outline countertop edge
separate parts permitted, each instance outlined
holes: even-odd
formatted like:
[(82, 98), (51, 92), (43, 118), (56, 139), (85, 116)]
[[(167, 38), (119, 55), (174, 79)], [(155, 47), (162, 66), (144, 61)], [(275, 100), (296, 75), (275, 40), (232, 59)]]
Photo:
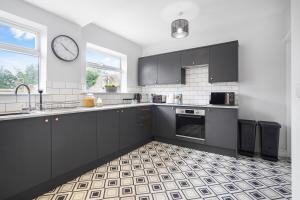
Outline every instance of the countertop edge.
[(110, 105), (106, 105), (99, 107), (86, 108), (82, 107), (71, 109), (60, 110), (52, 111), (35, 111), (29, 114), (14, 115), (6, 116), (0, 116), (0, 121), (4, 121), (20, 119), (33, 118), (40, 117), (53, 116), (67, 114), (71, 114), (87, 112), (94, 112), (104, 110), (110, 110), (126, 108), (138, 107), (155, 105), (162, 106), (186, 107), (207, 108), (216, 108), (233, 109), (237, 109), (240, 107), (236, 106), (231, 106), (211, 105), (196, 105), (180, 104), (176, 104), (156, 103), (141, 103), (137, 104), (124, 104)]

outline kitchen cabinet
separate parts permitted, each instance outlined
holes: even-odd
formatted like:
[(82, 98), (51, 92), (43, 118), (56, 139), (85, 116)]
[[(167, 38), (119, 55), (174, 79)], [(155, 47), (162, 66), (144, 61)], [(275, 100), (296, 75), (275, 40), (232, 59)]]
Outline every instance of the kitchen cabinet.
[(155, 125), (154, 136), (156, 136), (171, 139), (175, 138), (176, 126), (176, 119), (175, 108), (170, 106), (156, 106), (155, 111)]
[(158, 58), (157, 79), (157, 83), (160, 84), (185, 84), (185, 71), (186, 70), (181, 67), (181, 60), (180, 53), (178, 52), (172, 52), (174, 53), (170, 53), (159, 55)]
[(138, 135), (139, 141), (144, 141), (151, 138), (152, 136), (152, 131), (153, 123), (152, 125), (153, 112), (153, 108), (150, 106), (146, 107), (139, 107), (138, 110), (138, 119), (137, 117), (138, 123)]
[(187, 50), (182, 51), (181, 56), (181, 65), (184, 66), (204, 65), (210, 64), (209, 63), (209, 47), (202, 47), (204, 48), (199, 48)]
[(140, 86), (151, 85), (156, 84), (157, 82), (157, 74), (158, 60), (158, 56), (152, 56), (148, 57), (145, 57), (139, 58), (138, 65), (138, 82)]
[(93, 161), (97, 159), (97, 119), (96, 112), (84, 112), (86, 113), (81, 113), (61, 115), (52, 117), (52, 174), (54, 177), (63, 174), (80, 167)]
[(137, 113), (138, 113), (136, 108), (129, 108), (125, 109), (121, 109), (120, 112), (120, 149), (123, 149), (130, 146), (135, 144), (139, 142), (138, 134), (139, 134), (138, 128), (137, 117), (138, 117)]
[(210, 83), (221, 82), (234, 82), (238, 81), (238, 41), (234, 41), (234, 42), (225, 43), (211, 46), (210, 49), (209, 58), (210, 56), (209, 63), (209, 81)]
[(98, 112), (97, 121), (97, 140), (98, 158), (102, 158), (106, 156), (110, 155), (118, 151), (119, 149), (119, 114), (120, 110), (106, 110)]
[(236, 150), (237, 146), (237, 134), (238, 118), (238, 114), (237, 109), (212, 108), (208, 108), (206, 109), (205, 128), (205, 141), (206, 145), (232, 150)]
[(0, 199), (6, 199), (7, 197), (15, 195), (30, 188), (48, 180), (51, 178), (51, 133), (50, 120), (46, 117), (34, 118), (4, 121), (0, 122), (0, 189)]

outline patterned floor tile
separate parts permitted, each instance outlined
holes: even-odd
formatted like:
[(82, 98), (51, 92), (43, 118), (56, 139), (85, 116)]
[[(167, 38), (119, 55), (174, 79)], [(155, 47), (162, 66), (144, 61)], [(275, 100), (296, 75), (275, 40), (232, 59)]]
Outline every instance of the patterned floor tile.
[(58, 187), (39, 197), (35, 200), (98, 200), (102, 199), (109, 200), (176, 200), (193, 199), (198, 200), (202, 199), (209, 200), (246, 200), (291, 199), (292, 194), (291, 189), (291, 164), (283, 161), (275, 162), (266, 161), (260, 158), (255, 158), (241, 157), (237, 159), (231, 157), (200, 151), (154, 141), (143, 146), (108, 163), (98, 167), (67, 183)]

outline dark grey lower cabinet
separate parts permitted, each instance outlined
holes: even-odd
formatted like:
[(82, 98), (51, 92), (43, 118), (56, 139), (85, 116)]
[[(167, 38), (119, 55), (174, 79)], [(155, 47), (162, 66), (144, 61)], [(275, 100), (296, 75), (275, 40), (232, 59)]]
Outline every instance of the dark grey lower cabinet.
[(106, 111), (102, 111), (98, 112), (97, 123), (97, 139), (98, 143), (97, 148), (98, 146), (98, 158), (102, 158), (102, 157), (110, 155), (119, 150), (119, 114), (120, 110), (104, 110)]
[(120, 112), (120, 149), (123, 149), (132, 145), (136, 144), (139, 140), (139, 130), (137, 124), (138, 126), (138, 112), (136, 108), (127, 108), (125, 109), (121, 109)]
[(222, 148), (233, 150), (236, 150), (237, 144), (237, 137), (238, 115), (238, 111), (237, 109), (215, 108), (208, 108), (206, 111), (206, 119), (205, 117), (206, 122), (205, 125), (206, 131), (205, 135), (206, 139), (206, 145)]
[(87, 112), (85, 113), (69, 114), (65, 115), (55, 116), (52, 119), (52, 174), (54, 177), (65, 173), (85, 165), (97, 159), (97, 112)]
[(0, 122), (0, 199), (4, 199), (26, 190), (50, 179), (51, 175), (51, 135), (50, 120), (47, 118), (32, 118), (28, 119), (24, 119), (7, 121)]
[(160, 137), (172, 139), (175, 138), (176, 126), (176, 119), (175, 108), (170, 106), (156, 106), (155, 113), (155, 126), (154, 133), (153, 131), (154, 136), (158, 136)]
[(138, 136), (139, 141), (144, 141), (151, 138), (152, 136), (152, 129), (153, 125), (152, 123), (153, 111), (153, 107), (149, 106), (147, 107), (141, 107), (137, 108), (137, 112), (138, 116), (137, 117), (138, 133), (137, 138)]

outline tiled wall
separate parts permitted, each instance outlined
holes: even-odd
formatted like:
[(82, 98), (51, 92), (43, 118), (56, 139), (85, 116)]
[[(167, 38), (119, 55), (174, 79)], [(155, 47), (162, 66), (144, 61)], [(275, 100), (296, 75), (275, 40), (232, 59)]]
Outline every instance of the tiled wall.
[[(53, 103), (62, 102), (80, 102), (77, 104), (81, 105), (82, 99), (85, 95), (83, 92), (84, 84), (80, 84), (73, 82), (53, 82), (47, 81), (47, 93), (43, 95), (43, 102)], [(5, 94), (0, 94), (0, 112), (8, 112), (19, 111), (23, 108), (28, 108), (28, 96), (25, 94), (19, 94), (17, 98), (14, 94), (3, 95)], [(119, 104), (124, 103), (123, 98), (133, 98), (133, 93), (137, 92), (141, 93), (141, 88), (128, 88), (128, 93), (103, 93), (95, 94), (96, 97), (100, 97), (103, 101), (103, 105), (112, 104)], [(32, 107), (36, 107), (36, 105), (39, 101), (39, 94), (31, 94), (31, 103)], [(148, 102), (148, 95), (143, 95), (142, 102)], [(127, 101), (126, 103), (131, 103)]]
[(224, 83), (220, 83), (210, 84), (208, 81), (208, 66), (204, 67), (197, 67), (186, 69), (186, 85), (177, 84), (179, 85), (159, 85), (149, 86), (143, 87), (142, 92), (148, 94), (161, 94), (165, 95), (182, 94), (183, 96), (183, 104), (208, 104), (210, 97), (210, 93), (214, 91), (217, 92), (236, 92), (236, 105), (237, 103), (237, 96), (239, 88), (238, 83), (234, 82)]
[[(230, 91), (238, 93), (238, 84), (234, 82), (232, 83), (226, 83), (208, 84), (208, 67), (202, 67), (200, 68), (196, 68), (186, 69), (186, 85), (162, 85), (148, 86), (141, 88), (128, 88), (129, 93), (103, 93), (95, 94), (96, 97), (100, 97), (103, 101), (103, 105), (112, 104), (119, 104), (124, 103), (123, 98), (133, 98), (133, 93), (138, 92), (142, 92), (143, 94), (142, 102), (148, 102), (149, 94), (153, 93), (158, 94), (171, 95), (181, 93), (183, 96), (183, 104), (208, 104), (211, 91)], [(83, 92), (84, 85), (79, 83), (71, 82), (53, 82), (47, 81), (47, 94), (42, 95), (44, 102), (55, 102), (78, 101), (81, 105), (81, 101), (84, 96)], [(28, 107), (28, 99), (27, 95), (18, 95), (18, 99), (14, 94), (8, 95), (0, 94), (0, 112), (5, 112), (18, 111)], [(39, 102), (39, 95), (33, 94), (31, 96), (32, 108)], [(237, 103), (237, 94), (236, 96), (236, 105)]]

